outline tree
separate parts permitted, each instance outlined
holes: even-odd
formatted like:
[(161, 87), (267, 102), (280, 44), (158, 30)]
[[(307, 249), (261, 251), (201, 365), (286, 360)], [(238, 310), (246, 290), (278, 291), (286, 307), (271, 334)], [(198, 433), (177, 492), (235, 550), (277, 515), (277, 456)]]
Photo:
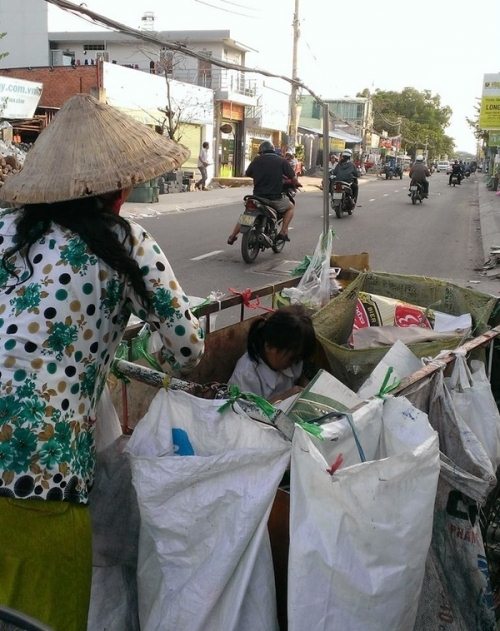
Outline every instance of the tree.
[(172, 141), (181, 142), (183, 131), (183, 124), (189, 123), (193, 118), (193, 108), (196, 109), (196, 99), (178, 101), (173, 97), (172, 82), (172, 77), (175, 67), (179, 65), (183, 59), (183, 55), (177, 55), (170, 51), (162, 51), (160, 55), (160, 60), (156, 65), (157, 73), (164, 74), (166, 82), (166, 104), (165, 108), (158, 108), (163, 115), (155, 129), (161, 134), (166, 134)]
[[(428, 89), (421, 92), (411, 87), (405, 87), (402, 92), (377, 90), (371, 95), (374, 117), (374, 128), (377, 133), (387, 131), (390, 136), (402, 135), (401, 147), (414, 156), (420, 150), (426, 150), (430, 159), (434, 159), (446, 154), (454, 153), (454, 140), (445, 134), (445, 130), (449, 123), (452, 112), (450, 106), (442, 106), (439, 95), (432, 95)], [(359, 96), (369, 96), (370, 92), (366, 88)]]
[(466, 117), (466, 121), (473, 131), (474, 135), (477, 140), (482, 142), (483, 147), (487, 146), (488, 140), (489, 135), (487, 130), (484, 130), (479, 127), (480, 105), (481, 99), (477, 97), (477, 102), (474, 108), (476, 112), (475, 118)]

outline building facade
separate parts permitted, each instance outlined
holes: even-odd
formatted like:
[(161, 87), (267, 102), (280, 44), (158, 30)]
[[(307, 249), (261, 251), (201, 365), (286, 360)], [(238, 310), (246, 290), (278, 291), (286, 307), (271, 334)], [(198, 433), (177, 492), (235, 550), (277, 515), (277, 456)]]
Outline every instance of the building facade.
[(214, 149), (215, 171), (217, 175), (227, 176), (242, 175), (245, 167), (245, 107), (256, 105), (255, 80), (247, 77), (243, 72), (214, 66), (210, 60), (220, 60), (245, 66), (245, 55), (249, 48), (231, 38), (230, 30), (208, 31), (157, 31), (154, 36), (163, 41), (178, 43), (207, 58), (200, 59), (119, 33), (107, 31), (83, 32), (57, 32), (49, 33), (50, 52), (53, 65), (95, 65), (99, 60), (143, 71), (151, 74), (213, 90), (215, 103), (214, 112), (214, 136), (211, 143)]

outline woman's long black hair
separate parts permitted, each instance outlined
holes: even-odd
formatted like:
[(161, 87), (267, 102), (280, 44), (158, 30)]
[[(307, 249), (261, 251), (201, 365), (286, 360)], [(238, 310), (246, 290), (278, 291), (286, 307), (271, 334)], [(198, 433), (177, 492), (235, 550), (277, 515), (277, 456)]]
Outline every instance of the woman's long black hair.
[[(132, 245), (132, 236), (130, 223), (111, 210), (112, 198), (91, 197), (49, 204), (41, 204), (27, 205), (18, 211), (20, 216), (16, 222), (16, 232), (13, 246), (4, 252), (1, 262), (3, 268), (12, 275), (15, 275), (8, 260), (19, 251), (22, 255), (29, 271), (29, 276), (15, 283), (25, 282), (33, 273), (33, 265), (30, 259), (30, 250), (34, 243), (45, 235), (53, 222), (76, 233), (88, 246), (91, 252), (128, 280), (146, 308), (149, 303), (149, 299), (141, 268), (131, 255)], [(116, 232), (116, 226), (122, 229)], [(120, 239), (120, 231), (124, 237)]]
[(293, 353), (294, 362), (308, 359), (314, 354), (316, 342), (315, 334), (311, 318), (306, 309), (301, 305), (291, 305), (277, 310), (268, 317), (264, 316), (253, 322), (250, 328), (247, 341), (247, 351), (251, 359), (258, 361), (263, 358), (265, 345)]

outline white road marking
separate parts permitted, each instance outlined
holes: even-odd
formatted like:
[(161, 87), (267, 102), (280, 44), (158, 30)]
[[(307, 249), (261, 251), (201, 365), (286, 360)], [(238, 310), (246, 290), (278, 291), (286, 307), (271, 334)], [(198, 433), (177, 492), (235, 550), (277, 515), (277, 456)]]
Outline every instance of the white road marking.
[(190, 260), (195, 261), (203, 260), (204, 259), (209, 257), (214, 256), (218, 254), (223, 253), (223, 250), (216, 250), (190, 259)]
[(373, 198), (369, 199), (369, 203), (370, 202), (376, 201), (376, 198)]
[(386, 197), (390, 194), (385, 193), (387, 194), (383, 194), (384, 197)]

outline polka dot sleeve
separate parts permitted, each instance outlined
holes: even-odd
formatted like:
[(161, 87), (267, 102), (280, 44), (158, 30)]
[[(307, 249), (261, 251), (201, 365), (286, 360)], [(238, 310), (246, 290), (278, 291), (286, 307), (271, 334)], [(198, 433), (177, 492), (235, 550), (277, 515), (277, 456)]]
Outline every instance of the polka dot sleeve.
[(178, 282), (164, 253), (154, 239), (140, 226), (131, 222), (134, 238), (133, 255), (143, 272), (145, 283), (150, 295), (150, 311), (146, 311), (132, 288), (129, 285), (128, 296), (133, 312), (136, 316), (149, 323), (160, 333), (164, 345), (163, 356), (175, 370), (188, 370), (198, 363), (204, 351), (204, 335), (198, 321), (188, 309), (188, 299)]

